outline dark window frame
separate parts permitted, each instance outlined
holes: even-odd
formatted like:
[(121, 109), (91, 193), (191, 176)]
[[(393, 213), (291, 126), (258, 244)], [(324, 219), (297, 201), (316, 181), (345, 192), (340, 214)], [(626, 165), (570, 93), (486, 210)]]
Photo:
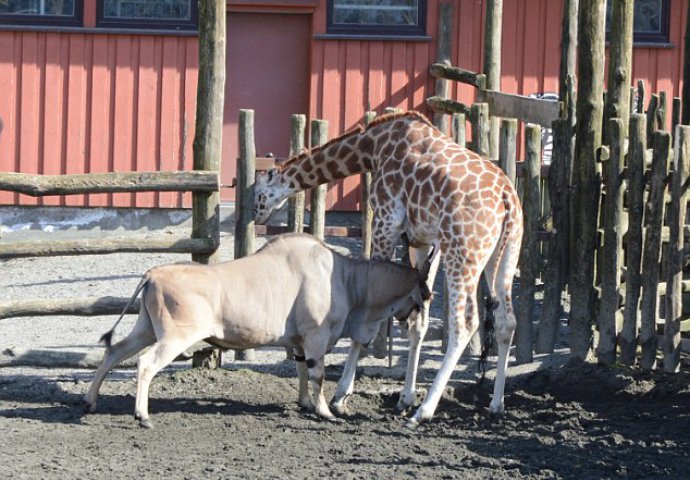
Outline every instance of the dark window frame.
[(391, 36), (402, 37), (417, 37), (426, 35), (427, 7), (427, 0), (418, 0), (418, 24), (410, 26), (398, 25), (393, 26), (368, 24), (369, 25), (355, 25), (333, 24), (333, 18), (334, 0), (327, 0), (327, 21), (326, 30), (328, 35), (363, 36), (363, 35), (381, 37)]
[(83, 26), (83, 0), (74, 0), (74, 13), (72, 16), (54, 15), (42, 15), (14, 14), (0, 13), (0, 25), (26, 25), (49, 26)]
[(148, 18), (144, 19), (126, 18), (113, 19), (104, 15), (105, 5), (105, 0), (97, 0), (96, 17), (96, 28), (134, 29), (163, 30), (198, 31), (198, 0), (189, 0), (190, 6), (190, 20), (177, 20), (155, 19)]
[[(664, 45), (670, 43), (670, 17), (671, 9), (670, 0), (661, 0), (661, 31), (654, 33), (640, 32), (642, 33), (633, 32), (633, 45), (643, 47), (647, 45)], [(607, 24), (606, 33), (607, 41), (609, 36), (609, 28)], [(607, 5), (612, 1), (613, 0), (608, 0)]]

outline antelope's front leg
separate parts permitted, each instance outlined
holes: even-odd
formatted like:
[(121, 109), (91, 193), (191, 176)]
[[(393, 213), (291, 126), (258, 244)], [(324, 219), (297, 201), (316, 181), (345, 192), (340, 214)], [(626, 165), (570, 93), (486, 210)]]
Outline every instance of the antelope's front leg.
[(361, 344), (352, 340), (342, 375), (339, 381), (333, 398), (331, 402), (331, 406), (339, 416), (348, 415), (347, 401), (353, 392), (357, 361), (358, 361), (361, 349)]

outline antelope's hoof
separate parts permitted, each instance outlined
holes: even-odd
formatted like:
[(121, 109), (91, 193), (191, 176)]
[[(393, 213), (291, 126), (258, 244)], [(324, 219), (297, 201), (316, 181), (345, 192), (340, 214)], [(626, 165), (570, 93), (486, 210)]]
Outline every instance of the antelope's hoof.
[(153, 429), (153, 424), (150, 419), (146, 418), (148, 419), (140, 419), (139, 422), (140, 427), (147, 429)]

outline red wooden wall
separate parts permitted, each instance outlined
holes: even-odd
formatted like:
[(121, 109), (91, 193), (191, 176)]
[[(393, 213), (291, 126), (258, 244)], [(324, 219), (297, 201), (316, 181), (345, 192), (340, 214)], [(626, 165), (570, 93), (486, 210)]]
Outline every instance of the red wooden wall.
[[(0, 170), (29, 173), (56, 174), (119, 171), (191, 169), (198, 65), (198, 46), (196, 37), (148, 35), (120, 35), (0, 31), (0, 118), (2, 129), (0, 136)], [(135, 194), (122, 194), (34, 198), (0, 191), (0, 203), (60, 205), (170, 207), (181, 206), (181, 195), (174, 193), (153, 193)]]
[[(191, 168), (198, 58), (196, 37), (89, 33), (52, 33), (0, 31), (0, 170), (45, 173), (63, 173)], [(380, 113), (388, 106), (428, 112), (423, 101), (433, 93), (433, 79), (427, 74), (429, 65), (435, 61), (439, 5), (443, 0), (428, 0), (427, 30), (429, 41), (349, 40), (326, 38), (326, 0), (240, 0), (228, 3), (270, 9), (290, 9), (291, 4), (315, 6), (311, 26), (314, 36), (310, 49), (309, 116), (328, 120), (331, 138), (359, 124), (367, 107)], [(511, 0), (504, 2), (502, 90), (522, 94), (557, 91), (560, 48), (562, 2), (554, 0)], [(688, 5), (684, 0), (672, 0), (670, 44), (664, 48), (635, 47), (633, 81), (644, 79), (649, 93), (665, 90), (670, 97), (680, 95), (684, 28)], [(484, 1), (458, 0), (450, 2), (455, 6), (453, 64), (473, 71), (481, 71)], [(177, 193), (79, 196), (43, 199), (43, 204), (65, 204), (172, 207), (183, 204)], [(328, 206), (349, 210), (358, 208), (357, 178), (353, 177), (329, 189)], [(41, 204), (41, 200), (0, 192), (0, 203)], [(471, 103), (474, 93), (471, 87), (454, 87), (453, 96), (464, 103)]]

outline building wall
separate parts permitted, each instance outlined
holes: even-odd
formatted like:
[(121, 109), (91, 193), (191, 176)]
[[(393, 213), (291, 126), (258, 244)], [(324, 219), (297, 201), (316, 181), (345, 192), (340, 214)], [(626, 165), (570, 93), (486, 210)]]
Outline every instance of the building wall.
[[(191, 168), (199, 46), (195, 37), (85, 33), (64, 33), (0, 31), (0, 170), (47, 174)], [(326, 0), (237, 0), (229, 4), (287, 11), (295, 7), (313, 9), (309, 91), (309, 117), (329, 120), (329, 136), (336, 136), (361, 123), (367, 108), (380, 114), (386, 106), (420, 110), (429, 115), (424, 99), (433, 93), (433, 80), (428, 74), (428, 66), (436, 60), (436, 35), (440, 0), (428, 0), (427, 41), (347, 40), (326, 38)], [(512, 0), (504, 2), (502, 89), (511, 93), (528, 94), (557, 91), (560, 48), (562, 2), (551, 0)], [(670, 45), (663, 48), (635, 47), (633, 81), (645, 80), (647, 93), (665, 90), (670, 98), (681, 93), (683, 35), (688, 6), (683, 0), (672, 0)], [(476, 72), (482, 69), (483, 21), (485, 2), (474, 0), (456, 0), (454, 12), (453, 64)], [(37, 199), (0, 192), (0, 203), (174, 207), (183, 203), (179, 193), (98, 195)], [(328, 207), (349, 210), (358, 208), (357, 176), (341, 182), (329, 189)], [(452, 96), (465, 104), (473, 102), (475, 90), (466, 86), (453, 86)]]
[[(198, 43), (196, 37), (151, 35), (0, 31), (0, 120), (2, 124), (0, 135), (0, 170), (26, 173), (59, 174), (118, 171), (191, 170), (198, 66)], [(120, 194), (34, 198), (0, 191), (1, 204), (174, 207), (181, 204), (181, 194), (165, 193)]]

